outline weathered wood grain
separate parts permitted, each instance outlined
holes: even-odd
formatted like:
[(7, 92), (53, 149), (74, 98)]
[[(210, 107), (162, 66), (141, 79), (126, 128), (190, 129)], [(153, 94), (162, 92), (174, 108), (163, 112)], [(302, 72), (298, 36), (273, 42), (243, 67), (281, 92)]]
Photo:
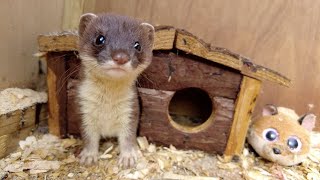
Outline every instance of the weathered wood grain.
[(36, 121), (36, 107), (35, 105), (22, 110), (17, 110), (11, 113), (3, 115), (0, 116), (0, 158), (4, 157), (10, 153), (18, 147), (18, 142), (23, 139), (24, 139), (35, 129)]
[[(35, 106), (31, 106), (24, 110), (17, 110), (11, 113), (5, 114), (0, 116), (0, 134), (6, 134), (1, 131), (3, 130), (4, 132), (5, 127), (6, 127), (13, 124), (19, 124), (23, 121), (29, 123), (27, 124), (33, 123), (34, 125), (35, 121), (35, 110), (36, 112)], [(18, 128), (13, 131), (20, 129)], [(1, 129), (2, 128), (4, 129)]]
[(37, 124), (43, 121), (48, 121), (48, 112), (49, 114), (48, 108), (48, 104), (46, 103), (44, 104), (37, 104), (36, 107), (36, 124)]
[(247, 58), (238, 54), (232, 52), (225, 48), (213, 47), (209, 44), (206, 43), (202, 40), (188, 32), (184, 30), (177, 30), (176, 36), (175, 47), (180, 50), (187, 52), (212, 61), (240, 71), (242, 74), (263, 80), (268, 80), (272, 82), (278, 83), (285, 86), (290, 86), (291, 80), (275, 71), (255, 64)]
[(173, 53), (158, 51), (154, 52), (153, 61), (149, 67), (143, 73), (138, 80), (138, 86), (141, 87), (160, 90), (175, 91), (184, 88), (192, 87), (201, 89), (211, 93), (211, 96), (221, 96), (235, 99), (239, 90), (239, 86), (241, 79), (241, 75), (232, 69), (220, 65), (195, 56), (188, 55), (179, 51), (179, 55)]
[(176, 31), (175, 28), (174, 28), (170, 26), (156, 26), (155, 29), (155, 34), (154, 45), (153, 49), (156, 50), (168, 50), (172, 49), (174, 45), (175, 35)]
[(246, 136), (251, 119), (251, 116), (254, 109), (256, 103), (257, 97), (260, 93), (261, 81), (244, 76), (242, 82), (240, 91), (238, 97), (236, 101), (236, 107), (232, 125), (231, 130), (226, 149), (224, 153), (227, 159), (231, 159), (234, 156), (239, 156), (242, 152)]
[(66, 109), (67, 101), (66, 86), (67, 82), (66, 69), (66, 58), (70, 57), (70, 53), (60, 52), (51, 52), (47, 54), (47, 70), (48, 68), (47, 77), (48, 95), (49, 115), (48, 124), (50, 133), (55, 134), (53, 135), (61, 136), (65, 135), (66, 131)]
[(23, 140), (30, 135), (33, 130), (35, 129), (35, 125), (31, 126), (30, 126), (18, 131), (8, 134), (0, 136), (0, 158), (4, 157), (12, 152), (18, 147), (20, 139), (21, 140)]
[(0, 158), (4, 157), (6, 154), (8, 147), (7, 149), (8, 139), (8, 135), (2, 135), (4, 136), (0, 136)]
[(39, 35), (38, 38), (38, 50), (41, 52), (52, 52), (71, 51), (75, 51), (78, 49), (77, 46), (78, 36), (76, 31), (72, 32), (73, 31), (68, 31), (64, 32), (55, 34), (47, 35)]
[(164, 91), (151, 89), (139, 88), (139, 94), (141, 98), (143, 108), (139, 128), (139, 135), (147, 137), (149, 141), (168, 146), (168, 145), (172, 144), (179, 148), (190, 149), (199, 149), (210, 152), (221, 154), (224, 152), (229, 135), (234, 111), (234, 101), (230, 99), (219, 97), (212, 97), (213, 107), (213, 113), (207, 121), (201, 125), (196, 127), (190, 127), (182, 126), (174, 122), (168, 115), (167, 108), (174, 93), (171, 91)]

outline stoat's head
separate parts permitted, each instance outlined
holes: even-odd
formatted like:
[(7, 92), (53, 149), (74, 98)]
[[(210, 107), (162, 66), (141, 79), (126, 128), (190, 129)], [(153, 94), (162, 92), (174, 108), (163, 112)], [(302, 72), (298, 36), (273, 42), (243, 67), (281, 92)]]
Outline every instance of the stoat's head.
[(93, 73), (112, 78), (119, 78), (137, 76), (151, 63), (154, 38), (154, 27), (148, 23), (144, 23), (128, 17), (115, 15), (105, 14), (97, 15), (90, 13), (88, 13), (81, 16), (79, 27), (79, 53), (86, 72)]

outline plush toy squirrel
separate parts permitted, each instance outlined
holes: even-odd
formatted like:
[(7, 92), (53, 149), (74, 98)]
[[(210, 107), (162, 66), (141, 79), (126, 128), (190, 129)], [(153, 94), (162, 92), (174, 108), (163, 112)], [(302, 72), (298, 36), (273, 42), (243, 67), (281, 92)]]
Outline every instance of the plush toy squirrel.
[(280, 107), (278, 108), (272, 105), (266, 105), (263, 110), (262, 116), (254, 121), (249, 129), (247, 138), (248, 142), (259, 155), (264, 158), (270, 161), (275, 162), (281, 165), (288, 166), (296, 165), (300, 163), (307, 157), (311, 147), (310, 136), (309, 131), (312, 131), (315, 125), (316, 116), (313, 114), (307, 114), (301, 117), (298, 116), (293, 110), (286, 108)]

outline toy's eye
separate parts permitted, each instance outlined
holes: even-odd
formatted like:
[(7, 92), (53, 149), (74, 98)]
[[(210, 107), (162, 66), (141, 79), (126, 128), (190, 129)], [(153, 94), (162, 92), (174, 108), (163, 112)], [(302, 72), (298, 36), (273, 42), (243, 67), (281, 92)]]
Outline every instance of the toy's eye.
[(139, 42), (135, 42), (134, 44), (134, 48), (139, 52), (141, 51), (141, 46)]
[(302, 146), (302, 144), (299, 138), (295, 137), (296, 136), (292, 136), (288, 138), (287, 143), (288, 146), (292, 152), (296, 152), (300, 150)]
[(263, 136), (265, 140), (272, 142), (278, 139), (278, 133), (275, 129), (271, 128), (267, 128), (269, 129), (265, 129), (263, 132)]
[(103, 35), (99, 35), (96, 39), (95, 41), (95, 45), (98, 46), (100, 46), (104, 44), (105, 42), (105, 37)]

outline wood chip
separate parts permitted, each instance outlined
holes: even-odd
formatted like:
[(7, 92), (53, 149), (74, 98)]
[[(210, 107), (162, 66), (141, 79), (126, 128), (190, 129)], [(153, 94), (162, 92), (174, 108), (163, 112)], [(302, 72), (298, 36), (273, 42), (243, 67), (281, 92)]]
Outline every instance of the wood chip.
[(22, 150), (23, 150), (27, 147), (31, 147), (32, 145), (36, 144), (36, 140), (37, 141), (35, 137), (34, 136), (30, 136), (25, 139), (27, 140), (21, 141), (19, 143), (19, 145)]
[(23, 169), (38, 170), (47, 170), (45, 171), (51, 170), (55, 170), (59, 169), (60, 165), (60, 162), (58, 161), (49, 161), (43, 160), (41, 161), (36, 161), (28, 162), (23, 165)]
[(147, 150), (149, 153), (153, 153), (156, 152), (156, 146), (154, 144), (150, 144), (147, 149)]
[(148, 149), (149, 145), (149, 143), (146, 137), (138, 137), (137, 140), (139, 146), (141, 150), (145, 150)]
[(111, 159), (113, 156), (110, 154), (104, 154), (99, 157), (101, 159)]
[(74, 173), (69, 173), (67, 176), (70, 178), (74, 177)]
[(75, 154), (82, 145), (82, 141), (74, 138), (60, 139), (49, 134), (39, 134), (24, 140), (23, 148), (0, 160), (0, 177), (7, 177), (7, 179), (32, 179), (36, 177), (39, 179), (141, 179), (162, 179), (166, 180), (185, 179), (195, 180), (202, 179), (206, 180), (217, 179), (295, 179), (320, 179), (319, 171), (320, 167), (320, 148), (313, 148), (310, 153), (309, 157), (300, 165), (289, 167), (283, 167), (267, 161), (258, 156), (246, 148), (240, 156), (238, 162), (227, 162), (223, 157), (216, 155), (194, 150), (180, 150), (173, 146), (166, 147), (156, 146), (150, 143), (143, 137), (138, 137), (137, 140), (143, 156), (139, 158), (136, 166), (130, 169), (123, 169), (118, 166), (119, 148), (117, 141), (113, 139), (106, 141), (100, 148), (101, 155), (97, 165), (88, 167), (79, 165), (79, 161)]
[(176, 174), (169, 172), (168, 173), (164, 173), (163, 178), (163, 179), (178, 180), (219, 180), (219, 178), (213, 177), (209, 177), (193, 176), (189, 176)]
[(62, 141), (62, 145), (64, 148), (68, 148), (75, 145), (77, 142), (77, 140), (73, 138), (69, 138), (71, 139), (63, 139)]
[(270, 180), (274, 179), (274, 177), (262, 174), (260, 171), (256, 170), (251, 170), (244, 172), (244, 175), (246, 179), (255, 180), (257, 179)]
[(22, 172), (24, 168), (23, 167), (23, 162), (17, 162), (10, 164), (5, 167), (4, 170), (4, 171), (11, 172)]

